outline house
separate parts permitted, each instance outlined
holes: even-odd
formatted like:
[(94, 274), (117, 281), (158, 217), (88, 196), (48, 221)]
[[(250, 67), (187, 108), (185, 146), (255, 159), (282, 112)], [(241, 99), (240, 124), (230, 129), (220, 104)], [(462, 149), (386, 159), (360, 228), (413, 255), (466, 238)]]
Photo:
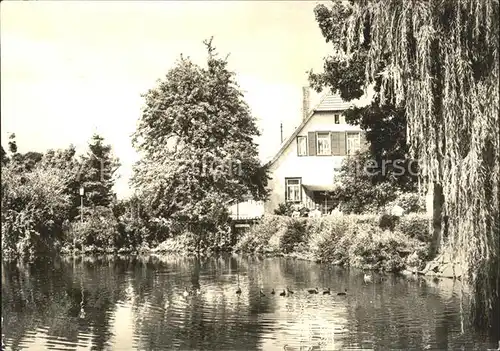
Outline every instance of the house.
[(360, 127), (347, 124), (343, 112), (353, 104), (345, 102), (337, 95), (329, 93), (325, 94), (311, 111), (309, 105), (310, 88), (303, 88), (303, 114), (301, 124), (281, 146), (274, 158), (267, 164), (271, 180), (267, 183), (271, 193), (269, 199), (264, 205), (265, 213), (273, 213), (280, 203), (292, 203), (312, 209), (320, 209), (322, 213), (329, 213), (334, 207), (332, 199), (328, 196), (338, 184), (336, 179), (343, 160), (357, 151), (368, 146)]

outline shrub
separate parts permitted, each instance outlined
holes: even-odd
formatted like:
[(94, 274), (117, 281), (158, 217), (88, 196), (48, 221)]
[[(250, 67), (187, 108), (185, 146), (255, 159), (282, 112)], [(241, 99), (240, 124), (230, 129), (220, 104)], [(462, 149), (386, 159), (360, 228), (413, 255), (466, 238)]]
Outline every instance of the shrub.
[(351, 238), (347, 235), (343, 236), (339, 238), (337, 233), (333, 232), (329, 233), (325, 233), (317, 243), (316, 245), (315, 256), (318, 261), (328, 263), (332, 263), (336, 264), (341, 265), (348, 263), (348, 250), (351, 243)]
[(280, 248), (283, 253), (290, 253), (294, 251), (297, 245), (305, 242), (306, 227), (304, 219), (293, 219), (288, 225), (283, 235), (280, 240)]
[(229, 250), (231, 246), (232, 241), (231, 232), (231, 228), (229, 223), (222, 222), (213, 225), (212, 227), (207, 227), (203, 229), (202, 237), (199, 237), (200, 233), (195, 234), (195, 242), (198, 238), (200, 246), (200, 250), (203, 252), (221, 252)]
[(423, 242), (430, 242), (432, 234), (430, 231), (429, 223), (430, 219), (425, 215), (412, 213), (405, 216), (401, 217), (399, 221), (396, 226), (396, 230), (397, 230), (407, 235), (411, 238), (417, 239)]
[(159, 244), (158, 246), (151, 250), (152, 252), (163, 253), (172, 253), (191, 254), (195, 254), (195, 246), (196, 248), (195, 235), (189, 231), (171, 238), (169, 238)]
[(76, 244), (77, 248), (85, 249), (85, 247), (108, 248), (116, 248), (120, 242), (121, 238), (118, 232), (118, 223), (111, 209), (107, 207), (98, 206), (93, 209), (87, 209), (83, 222), (78, 221), (73, 223), (69, 232), (68, 244), (72, 246), (73, 240)]
[(287, 227), (287, 224), (293, 219), (289, 217), (273, 215), (275, 216), (265, 216), (256, 224), (252, 226), (249, 230), (244, 233), (235, 246), (234, 250), (237, 252), (251, 252), (260, 253), (269, 252), (278, 253), (280, 248), (280, 239)]
[[(237, 250), (248, 252), (262, 253), (266, 252), (292, 254), (298, 254), (302, 257), (307, 257), (321, 262), (387, 271), (397, 271), (402, 269), (407, 265), (414, 267), (421, 265), (428, 252), (430, 236), (424, 236), (424, 224), (426, 220), (425, 216), (414, 214), (409, 216), (403, 216), (400, 221), (395, 224), (392, 231), (381, 229), (380, 224), (381, 218), (375, 215), (334, 215), (317, 218), (297, 219), (284, 216), (265, 216), (261, 222), (250, 229), (239, 241), (237, 245)], [(394, 225), (394, 219), (388, 215), (392, 222)], [(418, 240), (421, 236), (425, 240)]]
[(382, 230), (386, 230), (387, 229), (391, 231), (394, 231), (395, 227), (399, 220), (399, 217), (394, 215), (387, 214), (383, 214), (380, 218), (379, 222), (379, 226)]
[(357, 235), (353, 237), (352, 243), (349, 250), (350, 265), (361, 268), (368, 269), (374, 269), (393, 272), (401, 270), (405, 267), (404, 257), (418, 248), (420, 243), (415, 240), (409, 240), (407, 236), (399, 232), (391, 232), (375, 227), (368, 228), (364, 227)]
[(144, 222), (136, 218), (133, 218), (129, 216), (123, 215), (118, 219), (117, 230), (119, 235), (116, 241), (117, 248), (124, 248), (126, 247), (133, 251), (133, 249), (138, 247), (143, 244), (148, 243), (149, 233), (148, 229), (146, 227)]
[(398, 189), (395, 185), (388, 181), (379, 181), (363, 168), (372, 160), (372, 155), (368, 152), (361, 152), (345, 159), (342, 164), (339, 176), (339, 181), (341, 185), (334, 194), (334, 201), (340, 203), (341, 210), (345, 213), (375, 213), (388, 203), (396, 199), (398, 193)]
[(300, 216), (303, 217), (308, 217), (308, 215), (310, 211), (310, 209), (306, 207), (302, 207), (299, 211), (300, 212)]
[(291, 216), (293, 211), (294, 211), (293, 205), (290, 203), (280, 203), (278, 206), (278, 208), (274, 210), (274, 214), (276, 215), (283, 216)]
[(64, 219), (68, 218), (71, 205), (69, 196), (65, 192), (65, 187), (70, 178), (66, 171), (50, 167), (44, 164), (39, 164), (29, 172), (19, 173), (18, 166), (12, 162), (1, 168), (1, 198), (2, 250), (5, 258), (12, 259), (19, 257), (30, 259), (53, 250), (62, 239), (62, 228)]

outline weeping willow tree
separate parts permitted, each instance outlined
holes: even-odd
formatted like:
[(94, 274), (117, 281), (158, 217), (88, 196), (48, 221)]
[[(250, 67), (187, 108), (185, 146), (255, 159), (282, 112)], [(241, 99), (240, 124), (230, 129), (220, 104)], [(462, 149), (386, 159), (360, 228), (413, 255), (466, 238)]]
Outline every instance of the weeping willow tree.
[(499, 0), (392, 0), (338, 2), (333, 6), (341, 6), (345, 20), (342, 24), (332, 20), (332, 26), (341, 26), (335, 47), (338, 55), (348, 58), (363, 48), (366, 55), (365, 68), (366, 84), (380, 82), (379, 99), (405, 107), (408, 120), (408, 134), (412, 155), (420, 160), (422, 178), (434, 186), (440, 217), (445, 220), (439, 234), (436, 238), (438, 252), (450, 247), (454, 255), (460, 255), (467, 283), (472, 294), (472, 320), (478, 328), (498, 328), (499, 308), (500, 244), (500, 134), (499, 103)]

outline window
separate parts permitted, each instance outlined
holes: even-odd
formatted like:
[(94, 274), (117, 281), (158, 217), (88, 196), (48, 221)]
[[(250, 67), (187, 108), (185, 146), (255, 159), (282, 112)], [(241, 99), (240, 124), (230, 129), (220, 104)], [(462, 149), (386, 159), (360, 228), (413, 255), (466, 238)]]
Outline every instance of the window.
[(307, 156), (307, 137), (305, 136), (298, 136), (297, 139), (297, 155), (300, 156)]
[(323, 133), (317, 133), (317, 155), (331, 155), (331, 139), (330, 134), (329, 132)]
[(340, 124), (340, 116), (339, 114), (335, 114), (334, 117), (334, 123), (336, 124)]
[(285, 178), (286, 186), (286, 201), (289, 202), (301, 202), (301, 178), (287, 178), (286, 180)]
[(360, 150), (360, 133), (347, 133), (347, 155), (353, 155), (355, 152)]

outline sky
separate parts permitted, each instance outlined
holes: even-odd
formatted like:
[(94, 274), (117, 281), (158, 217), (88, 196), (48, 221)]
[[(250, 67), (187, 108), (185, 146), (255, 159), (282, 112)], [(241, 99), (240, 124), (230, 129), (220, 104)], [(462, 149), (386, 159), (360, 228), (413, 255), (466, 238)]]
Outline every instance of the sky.
[[(316, 1), (122, 1), (79, 2), (75, 1), (2, 1), (0, 14), (1, 44), (1, 132), (2, 144), (6, 150), (8, 134), (15, 133), (19, 152), (64, 148), (72, 144), (83, 151), (93, 133), (98, 132), (111, 144), (122, 165), (118, 171), (119, 178), (115, 187), (118, 197), (127, 197), (131, 192), (128, 182), (132, 166), (138, 157), (131, 144), (131, 136), (140, 117), (143, 100), (141, 94), (145, 93), (171, 69), (182, 53), (200, 65), (206, 64), (206, 49), (202, 42), (213, 36), (213, 43), (220, 55), (228, 55), (229, 68), (233, 70), (262, 133), (258, 141), (261, 160), (266, 161), (278, 151), (280, 144), (280, 123), (283, 123), (284, 137), (290, 135), (301, 122), (302, 87), (307, 85), (307, 70), (322, 70), (323, 59), (330, 51), (315, 21), (314, 12)], [(312, 95), (313, 104), (319, 97)]]

